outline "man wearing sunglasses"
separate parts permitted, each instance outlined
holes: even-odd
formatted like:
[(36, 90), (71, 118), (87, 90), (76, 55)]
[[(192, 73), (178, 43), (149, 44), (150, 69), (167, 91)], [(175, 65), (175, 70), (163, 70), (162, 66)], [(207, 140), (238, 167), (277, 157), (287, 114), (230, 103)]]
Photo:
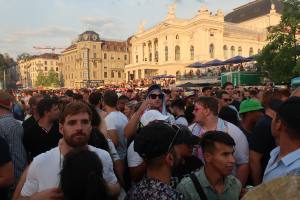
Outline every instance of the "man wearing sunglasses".
[[(218, 100), (213, 97), (201, 97), (196, 100), (194, 111), (193, 113), (195, 116), (195, 121), (197, 122), (189, 127), (193, 134), (197, 136), (202, 137), (206, 131), (214, 131), (216, 130), (225, 132), (229, 134), (234, 140), (236, 145), (234, 155), (236, 161), (235, 166), (233, 172), (243, 185), (246, 184), (249, 172), (249, 168), (248, 164), (249, 160), (249, 148), (247, 138), (239, 128), (233, 124), (218, 117)], [(203, 160), (203, 155), (199, 149), (198, 156)]]
[(172, 123), (170, 124), (175, 124), (175, 119), (173, 115), (168, 112), (166, 106), (166, 102), (164, 94), (160, 86), (156, 84), (149, 86), (146, 97), (146, 99), (142, 104), (139, 109), (135, 112), (130, 120), (129, 120), (127, 125), (126, 125), (124, 130), (126, 138), (129, 139), (133, 137), (137, 131), (141, 117), (145, 111), (150, 110), (158, 110), (162, 114), (168, 116), (167, 122)]

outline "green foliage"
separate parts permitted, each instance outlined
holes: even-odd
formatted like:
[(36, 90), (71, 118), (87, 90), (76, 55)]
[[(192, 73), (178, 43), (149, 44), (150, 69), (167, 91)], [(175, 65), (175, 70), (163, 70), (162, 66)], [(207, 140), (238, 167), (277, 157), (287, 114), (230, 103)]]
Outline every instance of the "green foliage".
[(37, 81), (36, 79), (36, 84), (37, 86), (52, 87), (59, 87), (60, 85), (60, 83), (58, 75), (54, 70), (52, 67), (49, 71), (47, 76), (44, 75), (42, 71), (38, 72)]
[(30, 56), (31, 55), (27, 53), (23, 53), (17, 56), (17, 61), (18, 61), (29, 58)]
[(269, 30), (268, 40), (269, 42), (264, 48), (260, 54), (256, 58), (258, 64), (263, 70), (267, 71), (270, 79), (277, 83), (285, 82), (289, 82), (291, 78), (299, 75), (300, 73), (299, 58), (297, 57), (298, 51), (296, 35), (300, 32), (300, 0), (283, 0), (284, 8), (280, 24), (274, 27), (270, 27)]

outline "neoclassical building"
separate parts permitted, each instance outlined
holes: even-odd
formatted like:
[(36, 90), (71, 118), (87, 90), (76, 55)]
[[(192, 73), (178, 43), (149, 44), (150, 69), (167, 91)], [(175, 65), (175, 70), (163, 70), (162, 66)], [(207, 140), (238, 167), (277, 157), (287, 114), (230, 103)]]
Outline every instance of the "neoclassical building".
[(29, 58), (23, 59), (18, 62), (19, 80), (20, 80), (23, 87), (37, 87), (36, 83), (37, 77), (39, 72), (41, 72), (46, 76), (47, 76), (49, 71), (52, 69), (59, 75), (60, 71), (58, 63), (58, 54), (48, 53), (44, 53), (46, 54), (36, 55), (30, 56)]
[(124, 68), (126, 64), (129, 64), (129, 57), (127, 41), (112, 41), (100, 39), (99, 35), (93, 31), (87, 31), (81, 34), (80, 34), (77, 41), (63, 51), (59, 57), (59, 64), (61, 68), (62, 80), (64, 87), (71, 88), (79, 88), (91, 86), (97, 86), (103, 84), (117, 84), (125, 81), (125, 77)]
[(180, 19), (175, 16), (175, 4), (169, 7), (168, 15), (162, 22), (147, 30), (144, 29), (144, 23), (141, 24), (137, 33), (130, 38), (131, 62), (125, 66), (126, 81), (143, 78), (149, 78), (155, 75), (161, 75), (165, 74), (172, 75), (183, 75), (192, 69), (185, 67), (197, 61), (203, 63), (214, 59), (225, 60), (238, 55), (246, 57), (257, 54), (266, 44), (267, 32), (267, 27), (277, 25), (280, 21), (282, 9), (282, 5), (279, 0), (257, 0), (232, 10), (234, 11), (226, 15), (219, 9), (214, 15), (206, 7), (201, 7), (196, 15), (190, 19)]

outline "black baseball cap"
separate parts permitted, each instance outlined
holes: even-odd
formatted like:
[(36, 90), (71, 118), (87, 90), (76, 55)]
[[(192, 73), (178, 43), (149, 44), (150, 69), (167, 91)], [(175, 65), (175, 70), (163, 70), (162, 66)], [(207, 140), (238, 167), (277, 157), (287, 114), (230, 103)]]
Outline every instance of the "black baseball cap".
[(171, 125), (164, 122), (154, 122), (142, 128), (136, 136), (134, 140), (134, 149), (142, 158), (146, 160), (150, 160), (156, 158), (165, 154), (169, 152), (169, 147), (172, 146), (181, 144), (194, 145), (199, 144), (200, 139), (196, 136), (192, 135), (188, 128), (183, 126)]

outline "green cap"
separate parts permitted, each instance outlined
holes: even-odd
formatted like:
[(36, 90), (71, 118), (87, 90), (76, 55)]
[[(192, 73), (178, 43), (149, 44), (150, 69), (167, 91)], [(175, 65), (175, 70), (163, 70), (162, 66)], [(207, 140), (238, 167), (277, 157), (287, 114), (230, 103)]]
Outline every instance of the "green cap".
[(241, 114), (254, 111), (263, 110), (264, 108), (259, 101), (252, 99), (248, 99), (243, 101), (242, 101), (240, 105), (240, 109), (239, 113)]

